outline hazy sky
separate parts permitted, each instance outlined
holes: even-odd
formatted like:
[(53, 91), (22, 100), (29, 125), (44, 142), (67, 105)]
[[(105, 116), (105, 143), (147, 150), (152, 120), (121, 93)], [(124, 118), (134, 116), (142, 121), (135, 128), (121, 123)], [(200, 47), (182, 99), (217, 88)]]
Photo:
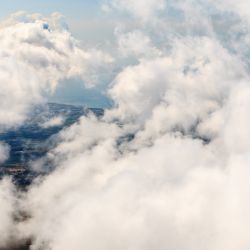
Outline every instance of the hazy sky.
[(78, 38), (85, 41), (87, 43), (98, 43), (105, 39), (112, 34), (112, 23), (105, 15), (101, 9), (101, 0), (76, 0), (72, 1), (62, 0), (56, 0), (52, 1), (48, 0), (40, 1), (42, 0), (14, 0), (10, 2), (8, 1), (0, 0), (0, 19), (4, 18), (12, 13), (16, 12), (21, 10), (33, 13), (35, 12), (40, 13), (46, 15), (50, 14), (54, 12), (58, 12), (62, 13), (65, 17), (67, 22), (68, 23), (73, 34)]
[(72, 18), (72, 17), (77, 18), (81, 18), (85, 16), (89, 16), (90, 17), (96, 15), (100, 0), (76, 0), (72, 1), (60, 0), (52, 0), (54, 1), (46, 0), (19, 0), (5, 1), (1, 0), (0, 2), (1, 4), (0, 15), (5, 16), (11, 13), (16, 11), (23, 10), (34, 12), (40, 12), (38, 13), (48, 14), (52, 12), (59, 11)]

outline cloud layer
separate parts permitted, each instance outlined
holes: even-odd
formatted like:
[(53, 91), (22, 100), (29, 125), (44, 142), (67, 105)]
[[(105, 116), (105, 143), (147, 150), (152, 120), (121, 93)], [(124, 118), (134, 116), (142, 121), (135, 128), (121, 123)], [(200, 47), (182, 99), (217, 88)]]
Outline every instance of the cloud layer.
[[(32, 239), (31, 249), (76, 250), (84, 249), (99, 250), (135, 249), (140, 250), (164, 249), (249, 250), (250, 242), (248, 235), (250, 222), (249, 210), (250, 204), (248, 200), (250, 187), (249, 182), (250, 139), (249, 128), (250, 122), (249, 109), (250, 95), (248, 50), (250, 26), (243, 1), (236, 4), (230, 1), (223, 2), (219, 1), (140, 1), (136, 2), (115, 0), (107, 3), (109, 7), (132, 15), (136, 20), (133, 26), (126, 27), (117, 31), (117, 45), (114, 55), (119, 71), (108, 87), (108, 94), (114, 103), (113, 107), (105, 112), (104, 117), (98, 119), (91, 115), (82, 118), (75, 124), (59, 133), (52, 148), (45, 157), (37, 162), (41, 168), (48, 167), (53, 170), (45, 176), (37, 179), (27, 192), (20, 194), (18, 209), (29, 214), (27, 219), (17, 223), (12, 220), (14, 195), (3, 196), (11, 190), (11, 184), (7, 181), (2, 183), (3, 199), (6, 205), (2, 214), (7, 218), (4, 228), (14, 228), (17, 239)], [(65, 77), (82, 74), (81, 68), (67, 68), (68, 64), (58, 61), (61, 71), (56, 67), (52, 74), (54, 78), (46, 78), (45, 83), (54, 83)], [(42, 75), (45, 69), (41, 64), (36, 65), (40, 57), (36, 55), (35, 66)], [(8, 235), (2, 239), (3, 244), (12, 236)], [(61, 40), (61, 34), (68, 35), (67, 31), (58, 31)], [(49, 32), (43, 24), (42, 32)]]

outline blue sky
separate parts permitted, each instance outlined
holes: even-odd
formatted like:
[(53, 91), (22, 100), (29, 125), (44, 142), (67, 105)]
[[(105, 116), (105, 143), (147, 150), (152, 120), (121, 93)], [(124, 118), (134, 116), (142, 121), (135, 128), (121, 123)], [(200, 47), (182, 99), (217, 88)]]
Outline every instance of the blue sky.
[(94, 16), (98, 14), (97, 12), (99, 8), (100, 0), (75, 0), (71, 1), (67, 0), (52, 0), (54, 1), (48, 0), (12, 0), (8, 1), (4, 0), (0, 0), (0, 16), (2, 17), (19, 10), (24, 10), (32, 12), (37, 12), (41, 13), (48, 14), (52, 12), (58, 11), (63, 13), (70, 18), (80, 18), (84, 15), (89, 17)]

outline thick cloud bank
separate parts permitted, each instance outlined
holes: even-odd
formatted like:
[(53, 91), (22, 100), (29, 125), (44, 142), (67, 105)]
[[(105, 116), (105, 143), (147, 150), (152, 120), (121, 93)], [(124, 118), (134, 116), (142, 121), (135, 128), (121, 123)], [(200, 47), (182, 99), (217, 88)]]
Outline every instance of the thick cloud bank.
[[(32, 239), (31, 249), (74, 250), (88, 249), (93, 250), (107, 249), (112, 250), (145, 250), (160, 249), (178, 250), (187, 249), (222, 250), (248, 250), (250, 246), (249, 230), (250, 230), (249, 202), (250, 188), (249, 176), (250, 148), (250, 107), (249, 38), (250, 24), (243, 1), (236, 3), (229, 1), (136, 1), (113, 0), (105, 3), (105, 9), (120, 11), (132, 16), (135, 20), (131, 29), (131, 24), (117, 32), (117, 46), (115, 53), (117, 64), (121, 63), (120, 69), (109, 86), (107, 91), (114, 104), (112, 109), (106, 111), (103, 117), (98, 119), (91, 115), (82, 118), (75, 124), (60, 132), (47, 156), (35, 163), (41, 168), (53, 170), (44, 177), (38, 178), (26, 193), (18, 194), (18, 209), (29, 215), (26, 219), (18, 222), (7, 219), (5, 229), (13, 228), (17, 239)], [(8, 195), (9, 199), (3, 198), (6, 204), (3, 214), (7, 218), (11, 218), (14, 195)], [(66, 67), (58, 72), (58, 80), (67, 72), (73, 72)], [(3, 195), (6, 186), (10, 185), (7, 180), (3, 185)], [(3, 243), (13, 236), (6, 234)], [(46, 79), (49, 84), (52, 79)]]

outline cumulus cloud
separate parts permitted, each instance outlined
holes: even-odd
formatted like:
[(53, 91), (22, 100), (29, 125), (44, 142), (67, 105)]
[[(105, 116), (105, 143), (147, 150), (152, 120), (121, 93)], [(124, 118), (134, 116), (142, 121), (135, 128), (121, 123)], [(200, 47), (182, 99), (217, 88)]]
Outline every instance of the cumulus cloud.
[(139, 58), (147, 56), (148, 57), (153, 57), (159, 55), (161, 55), (161, 51), (156, 48), (152, 43), (149, 37), (144, 34), (140, 31), (138, 30), (134, 30), (136, 31), (129, 32), (124, 34), (123, 32), (119, 32), (119, 31), (116, 32), (117, 36), (118, 49), (122, 56), (126, 57), (133, 56)]
[(40, 128), (41, 127), (46, 129), (47, 128), (58, 126), (62, 126), (64, 124), (65, 120), (66, 119), (62, 116), (55, 116), (57, 117), (53, 117), (46, 121), (40, 124)]
[[(249, 24), (239, 8), (223, 7), (219, 1), (185, 1), (168, 1), (167, 5), (162, 1), (110, 1), (109, 6), (131, 13), (141, 21), (135, 29), (117, 33), (117, 49), (123, 57), (133, 57), (137, 60), (122, 65), (108, 88), (108, 93), (114, 104), (100, 119), (90, 115), (82, 118), (76, 123), (60, 132), (54, 140), (51, 150), (33, 166), (46, 169), (46, 175), (37, 178), (27, 192), (23, 192), (18, 207), (30, 215), (27, 219), (15, 225), (18, 237), (22, 239), (32, 239), (31, 249), (51, 249), (56, 250), (77, 249), (133, 249), (140, 250), (165, 249), (178, 250), (182, 249), (231, 250), (239, 249), (248, 250), (250, 245), (248, 234), (250, 222), (249, 210), (250, 204), (248, 200), (250, 187), (249, 182), (249, 129), (250, 121), (249, 114), (250, 78), (247, 51)], [(232, 25), (226, 26), (228, 15), (235, 20)], [(158, 22), (144, 23), (155, 16)], [(166, 8), (166, 15), (158, 12)], [(227, 26), (223, 36), (219, 33)], [(215, 23), (210, 17), (216, 17)]]
[(65, 79), (78, 77), (84, 80), (86, 84), (93, 84), (97, 79), (95, 72), (104, 63), (110, 62), (111, 58), (107, 55), (95, 49), (87, 50), (81, 49), (79, 42), (75, 39), (72, 36), (61, 20), (60, 14), (55, 13), (47, 18), (37, 14), (30, 15), (21, 12), (12, 15), (11, 17), (3, 21), (0, 26), (1, 31), (0, 40), (0, 56), (1, 60), (0, 69), (0, 96), (1, 100), (0, 113), (0, 121), (1, 127), (8, 127), (21, 124), (25, 119), (32, 106), (44, 100), (44, 93), (49, 92), (53, 92), (59, 82)]
[[(249, 186), (248, 182), (249, 142), (248, 134), (249, 120), (249, 73), (248, 66), (243, 49), (232, 50), (229, 42), (220, 38), (212, 23), (208, 20), (203, 20), (201, 27), (206, 23), (209, 32), (194, 35), (199, 23), (189, 22), (192, 33), (177, 29), (175, 37), (171, 36), (166, 43), (156, 43), (153, 36), (151, 40), (152, 26), (123, 34), (118, 34), (118, 47), (124, 56), (132, 55), (138, 58), (137, 62), (124, 67), (116, 76), (109, 88), (109, 94), (114, 103), (113, 108), (105, 112), (104, 117), (99, 120), (92, 117), (83, 118), (76, 124), (60, 133), (56, 139), (54, 147), (43, 160), (48, 160), (55, 170), (45, 178), (38, 179), (27, 194), (25, 203), (32, 216), (21, 227), (26, 236), (34, 239), (32, 247), (36, 249), (44, 248), (59, 249), (148, 249), (205, 249), (209, 250), (232, 249), (248, 249), (250, 243), (247, 234), (249, 230), (248, 201), (247, 201)], [(149, 57), (145, 48), (154, 48), (161, 53), (153, 53)], [(180, 12), (188, 9), (178, 5), (174, 5)], [(238, 39), (239, 48), (243, 47), (242, 39)]]

